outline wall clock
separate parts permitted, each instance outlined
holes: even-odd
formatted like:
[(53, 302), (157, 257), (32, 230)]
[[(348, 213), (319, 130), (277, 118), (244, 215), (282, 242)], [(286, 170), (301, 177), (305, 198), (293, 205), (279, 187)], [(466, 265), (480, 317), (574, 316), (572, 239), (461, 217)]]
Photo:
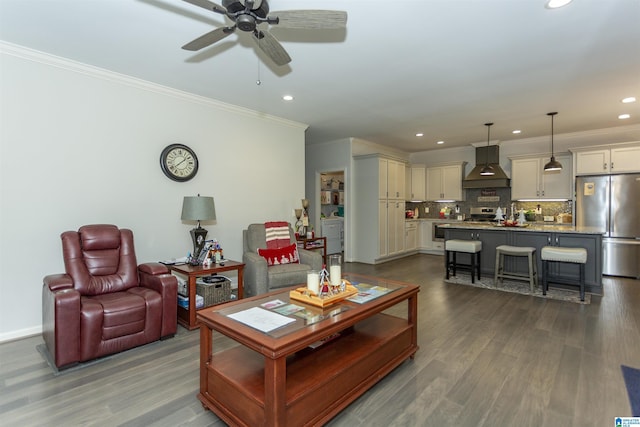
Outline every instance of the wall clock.
[(185, 145), (181, 144), (172, 144), (164, 148), (160, 156), (160, 165), (163, 172), (167, 177), (175, 181), (182, 182), (190, 180), (197, 174), (198, 168), (198, 160), (194, 151)]

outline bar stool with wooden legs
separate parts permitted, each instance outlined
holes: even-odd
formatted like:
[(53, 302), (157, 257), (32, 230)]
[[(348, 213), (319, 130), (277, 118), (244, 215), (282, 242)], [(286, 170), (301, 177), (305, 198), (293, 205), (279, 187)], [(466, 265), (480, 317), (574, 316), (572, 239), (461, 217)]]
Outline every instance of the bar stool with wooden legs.
[[(522, 247), (506, 245), (501, 245), (496, 248), (496, 251), (494, 282), (495, 286), (498, 287), (498, 283), (503, 284), (503, 279), (505, 278), (519, 280), (525, 280), (529, 282), (531, 294), (533, 292), (538, 283), (536, 256), (536, 249), (533, 247)], [(527, 274), (504, 271), (504, 256), (519, 257), (527, 257), (528, 261), (528, 270)]]

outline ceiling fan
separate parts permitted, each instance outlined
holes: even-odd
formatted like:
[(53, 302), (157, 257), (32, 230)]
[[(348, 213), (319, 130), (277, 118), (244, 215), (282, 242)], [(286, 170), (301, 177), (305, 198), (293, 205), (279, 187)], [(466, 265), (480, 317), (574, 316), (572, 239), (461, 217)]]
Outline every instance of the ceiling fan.
[(189, 3), (226, 16), (235, 24), (216, 29), (201, 36), (186, 44), (181, 48), (191, 51), (197, 51), (213, 44), (234, 33), (236, 29), (252, 33), (252, 37), (258, 46), (276, 65), (281, 66), (290, 62), (291, 58), (276, 38), (267, 31), (258, 29), (258, 25), (265, 23), (271, 25), (277, 25), (282, 28), (301, 29), (340, 29), (346, 26), (347, 15), (345, 11), (323, 10), (289, 10), (274, 12), (269, 16), (269, 6), (267, 0), (222, 0), (222, 5), (206, 0), (183, 0)]

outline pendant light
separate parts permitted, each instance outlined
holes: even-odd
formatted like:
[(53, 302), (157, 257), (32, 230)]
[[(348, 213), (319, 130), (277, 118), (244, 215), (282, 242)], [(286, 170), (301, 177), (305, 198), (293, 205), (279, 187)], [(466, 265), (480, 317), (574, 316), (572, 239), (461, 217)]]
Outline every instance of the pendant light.
[(554, 130), (553, 126), (554, 116), (559, 113), (555, 112), (551, 112), (546, 114), (551, 117), (551, 145), (552, 151), (550, 160), (544, 167), (544, 171), (558, 171), (563, 169), (561, 163), (556, 160), (554, 154), (554, 147), (553, 142)]
[(491, 176), (495, 175), (495, 171), (494, 170), (488, 163), (489, 154), (490, 132), (490, 127), (494, 124), (492, 123), (485, 123), (485, 126), (487, 126), (488, 132), (487, 142), (486, 159), (485, 166), (481, 169), (480, 174), (480, 175), (485, 176)]

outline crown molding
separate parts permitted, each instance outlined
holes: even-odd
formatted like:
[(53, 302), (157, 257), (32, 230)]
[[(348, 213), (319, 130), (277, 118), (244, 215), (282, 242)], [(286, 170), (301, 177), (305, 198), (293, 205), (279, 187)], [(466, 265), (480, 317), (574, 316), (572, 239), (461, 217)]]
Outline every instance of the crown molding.
[(162, 95), (176, 98), (232, 113), (270, 121), (291, 127), (306, 130), (309, 125), (241, 107), (176, 89), (126, 75), (46, 53), (3, 41), (0, 41), (0, 54), (7, 55), (85, 75), (106, 81), (124, 85)]
[[(600, 145), (618, 142), (636, 141), (640, 140), (640, 125), (629, 125), (625, 126), (621, 126), (597, 129), (586, 131), (567, 133), (560, 133), (554, 134), (554, 142), (571, 148), (589, 145), (589, 141), (593, 140), (597, 140)], [(511, 140), (502, 141), (502, 144), (517, 145), (524, 145), (550, 142), (550, 135), (535, 137)], [(578, 144), (574, 146), (574, 142)]]

